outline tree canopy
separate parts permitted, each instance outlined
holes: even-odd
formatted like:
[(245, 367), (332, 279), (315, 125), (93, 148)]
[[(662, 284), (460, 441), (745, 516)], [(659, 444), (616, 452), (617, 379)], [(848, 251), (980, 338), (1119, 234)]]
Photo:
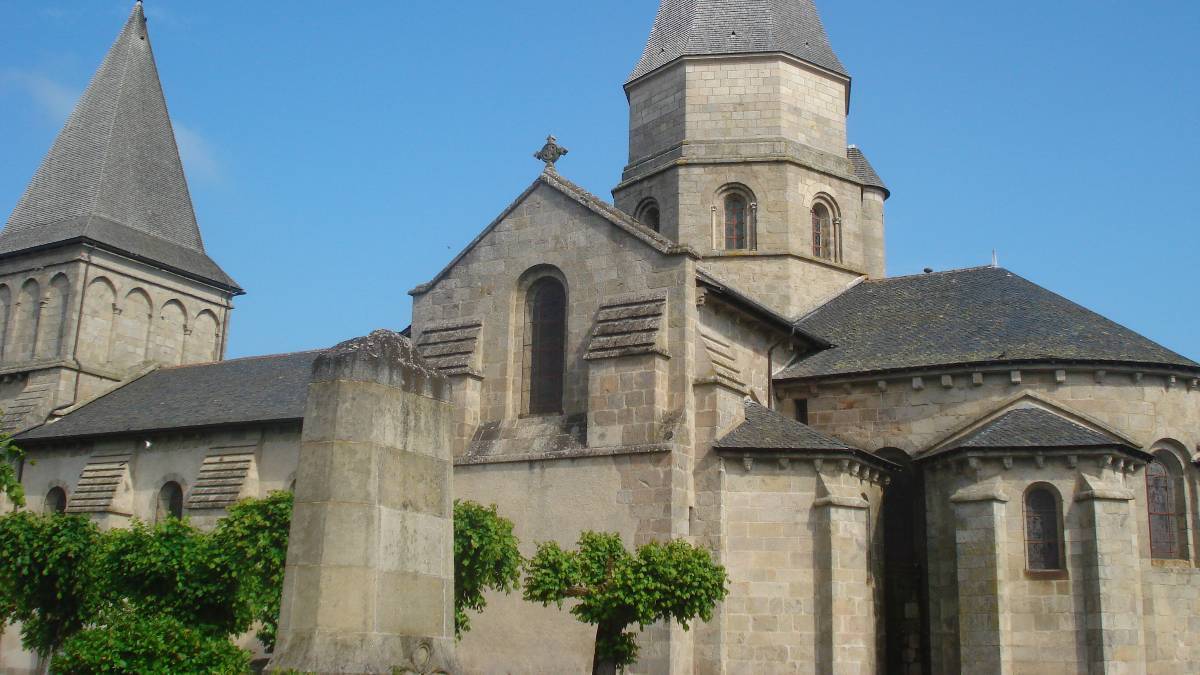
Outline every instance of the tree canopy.
[(686, 630), (692, 620), (710, 621), (714, 607), (728, 594), (725, 568), (713, 562), (708, 552), (680, 540), (642, 545), (632, 555), (616, 533), (584, 532), (579, 538), (576, 550), (566, 551), (553, 541), (540, 544), (533, 558), (527, 563), (524, 596), (526, 600), (562, 607), (567, 599), (578, 601), (570, 610), (580, 621), (597, 626), (593, 662), (593, 674), (615, 673), (616, 669), (636, 663), (638, 650), (635, 634), (627, 628), (635, 624), (642, 628), (659, 621), (674, 620)]

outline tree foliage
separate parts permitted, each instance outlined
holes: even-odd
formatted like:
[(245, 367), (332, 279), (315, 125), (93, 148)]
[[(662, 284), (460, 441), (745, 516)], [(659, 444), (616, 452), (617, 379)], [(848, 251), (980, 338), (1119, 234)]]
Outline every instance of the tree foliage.
[(189, 624), (170, 614), (155, 614), (129, 606), (108, 609), (98, 617), (94, 625), (68, 638), (52, 660), (51, 671), (57, 675), (93, 675), (101, 673), (135, 673), (148, 675), (186, 673), (240, 674), (249, 672), (249, 653), (233, 644), (228, 637), (203, 630)]
[(279, 616), (293, 501), (293, 494), (285, 491), (277, 491), (260, 500), (245, 500), (229, 508), (228, 515), (218, 523), (213, 533), (214, 555), (225, 562), (226, 566), (235, 575), (239, 597), (251, 616), (261, 626), (255, 636), (270, 650), (274, 647)]
[(17, 466), (23, 461), (25, 454), (14, 442), (9, 434), (0, 432), (0, 493), (8, 498), (16, 508), (25, 506), (25, 498), (24, 489), (18, 477)]
[(487, 589), (509, 593), (519, 584), (522, 559), (518, 547), (519, 542), (513, 533), (513, 522), (498, 515), (497, 506), (484, 507), (476, 502), (455, 500), (454, 508), (455, 631), (457, 638), (470, 629), (470, 618), (465, 611), (481, 612), (487, 604), (483, 594)]
[(87, 517), (61, 514), (43, 515), (22, 511), (0, 517), (0, 618), (22, 622), (22, 645), (45, 657), (55, 651), (55, 669), (64, 672), (243, 672), (247, 655), (229, 640), (260, 620), (266, 644), (273, 642), (278, 614), (292, 503), (291, 493), (278, 492), (260, 500), (246, 500), (233, 506), (213, 532), (202, 532), (185, 521), (171, 518), (152, 526), (135, 520), (129, 528), (101, 532)]
[(616, 533), (583, 532), (574, 551), (566, 551), (554, 542), (542, 543), (526, 566), (524, 599), (546, 605), (554, 603), (561, 609), (568, 598), (579, 601), (570, 610), (580, 621), (597, 626), (592, 673), (615, 673), (616, 669), (635, 663), (638, 650), (634, 633), (627, 629), (635, 623), (642, 629), (658, 621), (675, 620), (686, 630), (692, 620), (709, 621), (715, 606), (727, 595), (727, 576), (724, 568), (712, 561), (708, 552), (682, 541), (646, 544), (630, 554)]
[(21, 621), (22, 644), (42, 656), (47, 656), (68, 636), (80, 630), (102, 601), (94, 563), (100, 535), (98, 528), (85, 517), (69, 515), (48, 516), (19, 511), (0, 518), (0, 607), (5, 621)]

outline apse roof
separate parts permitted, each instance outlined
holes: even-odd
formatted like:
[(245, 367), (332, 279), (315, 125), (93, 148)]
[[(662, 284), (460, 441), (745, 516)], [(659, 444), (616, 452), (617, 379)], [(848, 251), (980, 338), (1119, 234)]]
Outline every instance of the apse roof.
[(855, 285), (797, 322), (798, 328), (828, 340), (834, 347), (811, 355), (781, 372), (776, 379), (789, 380), (946, 366), (1035, 362), (1083, 362), (1175, 367), (1198, 371), (1200, 365), (1110, 320), (998, 266), (976, 268), (868, 281)]

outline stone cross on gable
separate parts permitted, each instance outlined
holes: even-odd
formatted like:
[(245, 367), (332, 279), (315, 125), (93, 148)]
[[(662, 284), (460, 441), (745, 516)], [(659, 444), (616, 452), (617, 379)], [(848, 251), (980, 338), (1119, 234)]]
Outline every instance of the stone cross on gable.
[(534, 154), (535, 158), (545, 162), (547, 171), (555, 171), (555, 163), (563, 156), (568, 154), (569, 150), (557, 143), (557, 139), (552, 135), (549, 135), (544, 146), (539, 151)]

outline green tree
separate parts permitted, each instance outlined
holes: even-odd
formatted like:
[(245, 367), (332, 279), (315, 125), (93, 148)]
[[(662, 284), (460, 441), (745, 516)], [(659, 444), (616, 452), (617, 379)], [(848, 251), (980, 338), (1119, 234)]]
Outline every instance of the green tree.
[(519, 543), (513, 532), (513, 522), (498, 515), (496, 506), (484, 507), (476, 502), (456, 500), (454, 506), (455, 630), (457, 638), (470, 629), (470, 618), (465, 611), (481, 612), (487, 605), (483, 592), (491, 590), (509, 593), (519, 584), (522, 560), (518, 547)]
[(238, 595), (260, 627), (255, 636), (271, 651), (274, 647), (278, 623), (294, 495), (286, 491), (275, 491), (263, 499), (244, 500), (230, 507), (227, 516), (219, 521), (212, 535), (214, 545), (213, 554), (224, 561), (225, 569), (234, 575), (238, 583)]
[(635, 664), (638, 651), (634, 633), (626, 629), (635, 623), (641, 628), (662, 620), (675, 620), (687, 631), (692, 620), (710, 621), (714, 607), (728, 594), (725, 568), (713, 562), (708, 552), (682, 541), (646, 544), (630, 555), (617, 533), (584, 532), (579, 538), (576, 551), (565, 551), (555, 542), (542, 543), (526, 566), (524, 599), (546, 605), (554, 602), (561, 609), (566, 599), (579, 601), (570, 610), (580, 621), (597, 626), (593, 662), (593, 675), (615, 674), (617, 668)]
[(23, 646), (44, 657), (53, 652), (66, 638), (80, 630), (103, 600), (102, 585), (96, 574), (96, 561), (100, 531), (85, 517), (70, 515), (45, 516), (23, 510), (0, 517), (0, 609), (3, 621), (20, 621)]
[(7, 497), (12, 503), (15, 510), (25, 505), (24, 489), (18, 478), (17, 467), (24, 459), (25, 452), (16, 446), (10, 434), (0, 432), (0, 493)]
[(201, 532), (185, 520), (170, 518), (153, 526), (135, 520), (129, 528), (109, 530), (102, 537), (99, 571), (109, 602), (115, 605), (128, 604), (146, 612), (170, 615), (186, 625), (211, 634), (227, 636), (242, 633), (248, 629), (252, 620), (249, 607), (239, 592), (238, 576), (229, 561), (221, 554), (212, 536)]
[(249, 673), (249, 653), (233, 644), (228, 637), (201, 630), (170, 614), (147, 612), (131, 605), (110, 608), (101, 614), (94, 625), (69, 637), (52, 659), (51, 670), (56, 675), (95, 675), (101, 673), (136, 673), (144, 675), (169, 675), (179, 673), (210, 673), (224, 675)]

